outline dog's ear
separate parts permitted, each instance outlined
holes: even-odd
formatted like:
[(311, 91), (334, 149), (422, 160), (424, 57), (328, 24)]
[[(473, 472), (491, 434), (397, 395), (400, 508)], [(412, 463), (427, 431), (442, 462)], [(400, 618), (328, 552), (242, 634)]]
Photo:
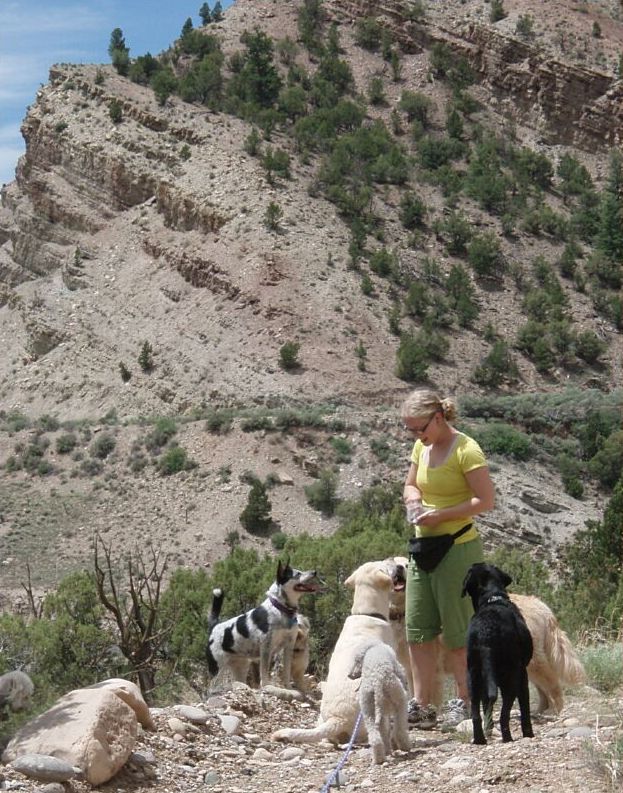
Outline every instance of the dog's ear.
[(291, 576), (291, 571), (288, 558), (284, 564), (280, 559), (278, 563), (276, 578), (278, 584), (283, 585)]
[(345, 586), (350, 587), (348, 588), (354, 589), (356, 585), (357, 577), (357, 572), (359, 571), (355, 570), (344, 582)]
[(474, 577), (472, 568), (470, 568), (467, 573), (464, 579), (461, 594), (461, 598), (471, 594), (471, 588), (473, 588), (474, 582)]
[(504, 588), (508, 587), (512, 582), (512, 579), (510, 575), (505, 572), (501, 570), (499, 570), (501, 581)]
[(378, 569), (373, 572), (372, 577), (372, 583), (382, 589), (389, 589), (393, 587), (393, 579), (391, 575), (389, 575), (387, 571), (383, 569)]

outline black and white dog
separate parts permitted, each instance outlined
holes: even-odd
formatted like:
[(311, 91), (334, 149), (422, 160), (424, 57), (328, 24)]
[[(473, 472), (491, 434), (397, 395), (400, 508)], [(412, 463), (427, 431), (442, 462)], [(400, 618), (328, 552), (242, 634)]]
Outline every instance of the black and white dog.
[(209, 637), (206, 649), (206, 656), (209, 672), (215, 677), (228, 670), (235, 681), (246, 682), (250, 664), (259, 659), (260, 669), (260, 686), (269, 685), (271, 662), (277, 653), (283, 649), (283, 685), (290, 688), (292, 677), (292, 656), (299, 628), (298, 605), (300, 598), (307, 593), (317, 593), (323, 590), (324, 584), (315, 571), (301, 571), (279, 561), (275, 580), (267, 592), (267, 597), (259, 606), (224, 622), (218, 622), (225, 593), (219, 589), (214, 589), (212, 607), (208, 621)]
[[(464, 580), (462, 595), (471, 597), (475, 613), (470, 622), (467, 635), (467, 662), (474, 744), (486, 744), (485, 733), (492, 729), (492, 713), (499, 687), (502, 697), (500, 727), (503, 742), (512, 741), (509, 723), (511, 707), (517, 697), (519, 704), (523, 737), (533, 737), (529, 705), (529, 692), (527, 668), (533, 653), (532, 638), (522, 614), (509, 597), (506, 588), (512, 581), (510, 576), (492, 564), (478, 563), (471, 566)], [(480, 713), (481, 702), (485, 719), (485, 732)]]

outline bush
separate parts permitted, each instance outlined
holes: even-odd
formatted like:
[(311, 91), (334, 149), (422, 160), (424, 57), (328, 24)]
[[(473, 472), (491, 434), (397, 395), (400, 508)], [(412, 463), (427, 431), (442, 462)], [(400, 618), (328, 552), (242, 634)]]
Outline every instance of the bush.
[(423, 200), (412, 193), (405, 193), (401, 199), (400, 206), (400, 219), (405, 228), (411, 230), (423, 226), (427, 212), (427, 208)]
[(166, 450), (158, 462), (158, 469), (163, 476), (167, 476), (175, 474), (185, 470), (189, 470), (197, 466), (197, 463), (189, 458), (186, 450), (182, 447), (175, 445)]
[(129, 382), (132, 376), (131, 372), (124, 362), (119, 362), (119, 370), (121, 378), (123, 382)]
[(251, 131), (244, 141), (243, 146), (244, 150), (251, 156), (257, 156), (261, 151), (261, 138), (256, 128), (254, 126)]
[(471, 379), (479, 385), (488, 388), (497, 388), (504, 382), (513, 381), (518, 378), (518, 370), (516, 365), (505, 342), (502, 340), (495, 341), (491, 350), (475, 369)]
[(503, 19), (507, 16), (503, 6), (503, 0), (491, 0), (489, 16), (490, 23), (494, 23)]
[(89, 451), (92, 457), (99, 459), (106, 459), (112, 452), (115, 449), (116, 443), (115, 437), (107, 433), (104, 433), (97, 436), (97, 437), (89, 447)]
[(271, 543), (274, 549), (278, 551), (283, 550), (288, 540), (288, 535), (282, 531), (278, 531), (271, 535)]
[(77, 444), (78, 440), (74, 433), (65, 433), (57, 438), (56, 443), (56, 451), (60, 454), (67, 454), (74, 450)]
[(117, 99), (113, 99), (110, 104), (109, 109), (109, 115), (112, 121), (116, 124), (121, 122), (123, 118), (123, 114), (122, 107), (120, 103)]
[(575, 342), (576, 354), (585, 361), (590, 364), (594, 364), (598, 363), (600, 358), (607, 349), (606, 343), (599, 338), (592, 330), (587, 330), (578, 334)]
[(495, 234), (491, 232), (486, 232), (473, 237), (467, 248), (468, 261), (471, 265), (478, 276), (485, 277), (500, 277), (502, 268), (502, 256), (499, 242)]
[(372, 51), (379, 49), (381, 43), (382, 33), (382, 29), (378, 21), (375, 17), (366, 17), (357, 19), (354, 38), (356, 43), (363, 48)]
[(448, 252), (452, 255), (460, 255), (466, 253), (467, 245), (472, 237), (472, 226), (465, 216), (456, 212), (452, 212), (444, 222), (440, 226), (441, 231), (448, 237), (446, 245)]
[(167, 417), (162, 417), (157, 419), (152, 430), (145, 438), (145, 445), (148, 450), (158, 450), (167, 444), (174, 436), (177, 432), (177, 424), (174, 418)]
[(148, 373), (152, 371), (154, 367), (153, 348), (149, 341), (144, 341), (139, 355), (138, 362), (140, 367), (143, 372)]
[(311, 485), (305, 487), (305, 492), (307, 499), (309, 505), (320, 512), (326, 517), (330, 517), (334, 514), (338, 504), (337, 491), (337, 476), (330, 469), (324, 469), (320, 474), (319, 480)]
[(587, 675), (589, 683), (600, 691), (609, 693), (617, 691), (623, 676), (623, 649), (620, 642), (612, 644), (601, 644), (580, 648), (579, 656)]
[(219, 434), (226, 434), (231, 428), (233, 420), (233, 412), (228, 409), (223, 409), (221, 410), (216, 410), (209, 413), (206, 419), (206, 430), (212, 433)]
[(344, 438), (338, 436), (330, 438), (329, 442), (333, 449), (335, 454), (336, 463), (347, 463), (351, 461), (353, 448), (351, 443), (345, 438)]
[(445, 286), (450, 309), (453, 309), (457, 317), (458, 322), (461, 327), (470, 328), (479, 314), (479, 310), (475, 296), (475, 291), (469, 276), (465, 268), (460, 265), (453, 265), (447, 279)]
[(382, 78), (377, 76), (370, 79), (368, 86), (368, 99), (371, 104), (377, 106), (386, 104), (386, 99), (383, 82)]
[(282, 368), (287, 371), (291, 371), (299, 367), (300, 363), (298, 357), (300, 346), (299, 342), (289, 341), (282, 345), (279, 351), (279, 363)]
[(290, 158), (287, 152), (281, 149), (272, 149), (270, 146), (266, 151), (262, 159), (262, 164), (266, 171), (269, 182), (272, 183), (273, 173), (276, 173), (284, 179), (290, 179)]
[(409, 122), (416, 120), (421, 124), (423, 128), (427, 128), (429, 121), (429, 115), (434, 108), (434, 104), (431, 99), (424, 94), (407, 90), (403, 90), (398, 105), (399, 109), (405, 113)]
[(373, 252), (370, 257), (370, 269), (376, 274), (381, 277), (386, 277), (390, 276), (397, 266), (397, 258), (395, 254), (384, 248), (382, 248)]
[(267, 494), (266, 487), (260, 480), (256, 480), (253, 484), (249, 493), (247, 504), (240, 516), (239, 520), (242, 525), (248, 532), (256, 534), (264, 534), (269, 530), (272, 524), (271, 512), (272, 506)]
[(516, 24), (516, 33), (521, 37), (527, 40), (534, 38), (534, 18), (529, 14), (521, 14)]
[(264, 223), (269, 230), (276, 231), (279, 229), (280, 222), (283, 217), (283, 211), (277, 203), (271, 201), (266, 210), (264, 217)]
[(485, 426), (481, 426), (472, 431), (473, 436), (480, 444), (487, 454), (497, 454), (519, 460), (527, 460), (533, 457), (535, 450), (529, 437), (524, 433), (505, 423), (492, 421)]
[(396, 376), (403, 380), (411, 382), (424, 381), (428, 373), (428, 355), (422, 344), (420, 339), (409, 333), (403, 333), (400, 337), (400, 342), (397, 354)]
[(560, 454), (556, 461), (558, 469), (561, 474), (564, 491), (576, 499), (581, 499), (584, 492), (584, 487), (582, 483), (582, 479), (584, 474), (584, 467), (578, 459), (568, 454)]
[(600, 483), (604, 488), (613, 489), (623, 474), (623, 431), (615, 431), (604, 442), (600, 450), (593, 456), (589, 462), (589, 471)]
[(460, 158), (464, 153), (465, 147), (461, 141), (451, 138), (437, 138), (427, 135), (419, 139), (418, 148), (418, 154), (420, 162), (423, 167), (434, 171), (439, 169), (446, 165), (452, 160)]

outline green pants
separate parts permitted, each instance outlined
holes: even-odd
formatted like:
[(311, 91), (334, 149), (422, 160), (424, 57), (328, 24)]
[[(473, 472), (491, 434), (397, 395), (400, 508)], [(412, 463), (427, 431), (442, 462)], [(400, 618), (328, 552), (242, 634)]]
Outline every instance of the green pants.
[(473, 610), (470, 597), (461, 595), (464, 578), (470, 566), (474, 563), (484, 561), (482, 542), (479, 536), (475, 539), (464, 543), (455, 543), (435, 570), (429, 573), (419, 570), (414, 560), (410, 560), (408, 567), (406, 594), (406, 638), (409, 643), (422, 643), (434, 640), (439, 634), (443, 634), (444, 644), (450, 649), (457, 649), (465, 646), (467, 629)]

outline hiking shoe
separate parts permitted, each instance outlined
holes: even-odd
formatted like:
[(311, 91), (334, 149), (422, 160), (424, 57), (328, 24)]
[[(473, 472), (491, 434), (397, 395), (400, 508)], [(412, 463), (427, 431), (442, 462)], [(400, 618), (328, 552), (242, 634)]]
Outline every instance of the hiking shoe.
[(471, 718), (471, 712), (462, 699), (455, 698), (448, 701), (444, 708), (441, 726), (442, 731), (449, 731), (453, 730), (462, 722)]
[(408, 704), (408, 719), (409, 725), (421, 729), (432, 729), (437, 724), (437, 715), (436, 710), (432, 705), (425, 706), (421, 706), (415, 699), (411, 699)]

